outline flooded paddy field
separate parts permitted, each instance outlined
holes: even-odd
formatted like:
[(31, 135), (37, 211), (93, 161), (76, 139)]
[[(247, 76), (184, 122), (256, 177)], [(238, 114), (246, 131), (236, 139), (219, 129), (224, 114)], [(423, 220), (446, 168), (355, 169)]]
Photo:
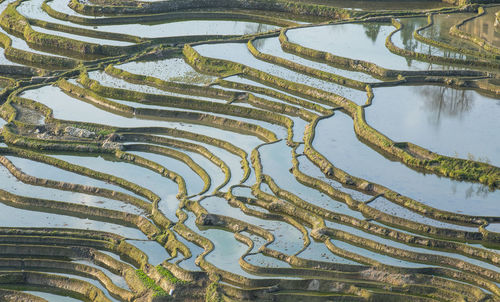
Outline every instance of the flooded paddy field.
[(500, 301), (500, 52), (497, 26), (500, 7), (495, 1), (292, 0), (222, 1), (7, 0), (0, 2), (0, 242), (0, 301), (461, 301)]

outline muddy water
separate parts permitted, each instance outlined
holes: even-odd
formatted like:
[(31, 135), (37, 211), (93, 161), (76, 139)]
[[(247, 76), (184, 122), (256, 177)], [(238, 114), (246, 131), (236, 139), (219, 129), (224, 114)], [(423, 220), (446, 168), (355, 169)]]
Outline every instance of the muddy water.
[(25, 123), (27, 123), (37, 125), (41, 125), (45, 124), (45, 116), (41, 113), (38, 111), (22, 106), (23, 105), (12, 104), (12, 106), (17, 112), (16, 119)]

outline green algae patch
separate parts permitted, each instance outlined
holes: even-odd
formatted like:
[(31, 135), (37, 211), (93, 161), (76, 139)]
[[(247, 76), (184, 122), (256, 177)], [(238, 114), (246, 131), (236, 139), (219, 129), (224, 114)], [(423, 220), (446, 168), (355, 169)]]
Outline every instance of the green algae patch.
[(224, 301), (221, 294), (220, 293), (219, 286), (217, 282), (213, 282), (215, 283), (212, 283), (208, 286), (206, 291), (205, 302), (220, 302)]
[(145, 274), (143, 270), (137, 269), (135, 272), (139, 279), (143, 282), (144, 286), (153, 291), (153, 297), (164, 297), (168, 296), (168, 293), (159, 286), (158, 286), (154, 280), (150, 278), (147, 274)]
[[(429, 15), (427, 27), (432, 25), (433, 15), (476, 10), (479, 6), (469, 4), (476, 1), (449, 0), (464, 7), (417, 11), (356, 11), (308, 2), (251, 0), (120, 2), (114, 0), (70, 1), (70, 8), (81, 14), (67, 14), (54, 9), (44, 0), (41, 8), (51, 17), (87, 26), (83, 28), (28, 18), (15, 9), (21, 2), (6, 5), (0, 24), (9, 34), (0, 34), (0, 42), (9, 60), (41, 68), (0, 66), (0, 73), (13, 79), (0, 79), (9, 87), (0, 93), (0, 116), (6, 121), (0, 133), (0, 163), (7, 174), (24, 183), (49, 189), (86, 194), (131, 204), (145, 211), (139, 215), (96, 206), (23, 196), (24, 192), (0, 191), (1, 204), (28, 210), (85, 218), (138, 229), (168, 254), (159, 266), (156, 257), (127, 241), (135, 239), (94, 230), (55, 228), (0, 228), (0, 299), (27, 299), (38, 301), (22, 291), (44, 286), (51, 292), (90, 301), (108, 301), (107, 294), (120, 301), (321, 301), (326, 299), (353, 301), (493, 301), (500, 297), (500, 274), (492, 267), (500, 265), (495, 249), (500, 245), (500, 234), (495, 229), (499, 216), (470, 215), (434, 208), (381, 185), (339, 169), (313, 147), (318, 122), (335, 114), (348, 114), (359, 139), (378, 152), (417, 171), (490, 186), (492, 191), (500, 187), (498, 166), (436, 154), (410, 142), (395, 142), (365, 121), (365, 108), (378, 102), (375, 88), (402, 85), (441, 85), (497, 94), (499, 76), (476, 68), (497, 66), (495, 52), (472, 52), (426, 39), (416, 30), (412, 35), (426, 43), (476, 57), (480, 60), (455, 60), (397, 48), (390, 39), (402, 26), (395, 18)], [(293, 14), (320, 17), (327, 24), (392, 20), (396, 29), (387, 37), (386, 46), (397, 55), (445, 65), (460, 65), (467, 70), (390, 70), (367, 61), (352, 60), (289, 42), (285, 31), (294, 27), (310, 26), (295, 21)], [(143, 39), (136, 31), (122, 34), (90, 29), (94, 26), (204, 19), (237, 19), (283, 26), (279, 31), (239, 36), (198, 36)], [(250, 53), (256, 58), (312, 77), (367, 92), (366, 104), (360, 106), (343, 96), (270, 74), (243, 64), (201, 56), (194, 47), (200, 43), (245, 42)], [(67, 95), (121, 117), (176, 122), (181, 127), (113, 127), (102, 124), (55, 119), (56, 109), (22, 96), (23, 92), (50, 84), (55, 85)], [(148, 169), (164, 180), (176, 182), (177, 192), (158, 192), (133, 174), (137, 182), (60, 160), (43, 152), (101, 156), (106, 160)], [(131, 73), (119, 68), (120, 64), (145, 60), (159, 60), (180, 54), (194, 69), (219, 77), (204, 86), (177, 82), (182, 75), (162, 80), (164, 72), (172, 76), (177, 70), (159, 70), (157, 77)], [(382, 80), (376, 83), (365, 83), (260, 52), (258, 39), (279, 36), (282, 50), (343, 69), (364, 72)], [(125, 191), (36, 177), (14, 165), (16, 156), (118, 186)], [(292, 165), (288, 171), (302, 185), (321, 194), (318, 200), (284, 184), (278, 169), (265, 168), (260, 147), (286, 139), (280, 154), (266, 154), (266, 161), (291, 154)], [(187, 196), (189, 179), (183, 179), (182, 172), (127, 151), (138, 151), (173, 158), (187, 165), (205, 184), (199, 195)], [(129, 47), (111, 47), (35, 32), (32, 25), (77, 35), (137, 43)], [(372, 206), (378, 197), (443, 225), (418, 220)], [(232, 138), (203, 135), (194, 130), (187, 131), (192, 123), (232, 131)], [(13, 48), (10, 34), (25, 40), (30, 47), (63, 55), (49, 56)], [(244, 273), (216, 258), (244, 244), (241, 255), (232, 255)], [(104, 291), (80, 280), (54, 275), (66, 272), (99, 281)], [(251, 135), (265, 142), (257, 147), (245, 145), (238, 134)], [(279, 225), (292, 226), (301, 238), (283, 238)], [(310, 176), (310, 167), (300, 168), (300, 155), (320, 170), (320, 176)], [(23, 118), (23, 110), (30, 110), (44, 118), (40, 123)], [(118, 287), (107, 271), (123, 278), (129, 289)], [(229, 232), (234, 242), (221, 242), (216, 232)], [(90, 72), (105, 71), (102, 82), (91, 79)], [(287, 130), (274, 133), (268, 126), (251, 122), (261, 121)], [(222, 183), (209, 194), (213, 179)], [(221, 204), (205, 206), (212, 196)], [(304, 130), (303, 142), (293, 132)], [(231, 81), (228, 76), (240, 76), (241, 83)], [(66, 132), (90, 134), (86, 138)], [(226, 151), (236, 158), (225, 158)], [(232, 174), (241, 176), (235, 183)], [(73, 261), (81, 259), (94, 265)]]
[[(325, 104), (330, 104), (331, 106), (340, 107), (350, 115), (353, 119), (356, 134), (383, 151), (399, 159), (408, 166), (416, 168), (422, 168), (428, 171), (460, 180), (465, 179), (484, 183), (492, 187), (498, 186), (498, 168), (487, 164), (477, 162), (471, 165), (476, 166), (477, 172), (482, 173), (482, 178), (470, 168), (471, 162), (467, 160), (455, 159), (456, 165), (450, 166), (447, 162), (446, 157), (440, 156), (415, 145), (411, 148), (399, 148), (397, 144), (367, 124), (364, 117), (364, 108), (357, 105), (344, 97), (302, 84), (294, 83), (285, 79), (282, 79), (244, 65), (224, 60), (203, 57), (190, 46), (186, 45), (183, 50), (188, 62), (198, 69), (210, 74), (218, 75), (223, 74), (243, 74), (252, 79), (258, 79), (265, 82), (270, 85), (284, 89), (296, 94), (307, 96)], [(424, 160), (412, 150), (416, 150), (420, 154), (427, 154)], [(387, 70), (383, 74), (387, 76)], [(443, 165), (439, 164), (443, 161)]]
[(168, 270), (168, 269), (161, 265), (157, 265), (156, 268), (161, 275), (167, 279), (170, 283), (175, 284), (186, 284), (189, 282), (182, 280), (181, 280), (174, 276), (171, 271)]

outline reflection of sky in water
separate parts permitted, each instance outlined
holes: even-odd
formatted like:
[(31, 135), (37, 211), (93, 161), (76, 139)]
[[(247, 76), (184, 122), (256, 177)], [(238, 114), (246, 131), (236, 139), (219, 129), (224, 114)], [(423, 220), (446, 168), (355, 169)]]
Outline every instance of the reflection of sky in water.
[(368, 61), (388, 69), (413, 70), (442, 69), (446, 67), (418, 61), (409, 61), (403, 57), (393, 54), (386, 48), (385, 43), (386, 37), (395, 29), (391, 24), (368, 23), (366, 24), (340, 24), (314, 27), (295, 29), (287, 31), (287, 35), (290, 41), (309, 48), (331, 53), (335, 55), (353, 59)]
[(469, 227), (452, 224), (440, 221), (421, 215), (406, 208), (390, 201), (383, 197), (378, 197), (373, 201), (369, 203), (369, 206), (376, 209), (388, 214), (420, 223), (437, 227), (455, 229), (473, 232), (479, 231), (477, 227)]
[[(286, 59), (296, 63), (300, 64), (320, 70), (360, 81), (371, 82), (379, 82), (379, 80), (374, 78), (371, 76), (364, 73), (351, 71), (333, 67), (327, 64), (322, 63), (306, 59), (296, 55), (283, 51), (278, 37), (272, 37), (270, 38), (264, 38), (253, 41), (253, 45), (262, 53), (271, 55)], [(364, 99), (360, 101), (364, 104)]]
[(172, 195), (177, 194), (178, 190), (177, 184), (165, 177), (153, 171), (131, 163), (116, 161), (114, 157), (109, 158), (106, 160), (101, 157), (86, 157), (70, 155), (56, 155), (52, 156), (74, 164), (81, 165), (93, 170), (122, 177), (129, 181), (152, 191), (160, 197), (167, 199)]
[[(155, 94), (175, 96), (182, 97), (187, 97), (195, 99), (205, 100), (213, 102), (226, 102), (223, 100), (206, 97), (182, 94), (180, 93), (169, 92), (150, 86), (130, 83), (122, 79), (115, 78), (109, 75), (102, 71), (93, 71), (89, 73), (89, 78), (98, 81), (101, 85), (110, 87), (119, 88), (141, 92)], [(160, 67), (156, 66), (154, 65), (148, 65), (151, 67), (155, 66), (156, 77), (161, 78), (161, 76), (169, 74), (168, 72), (164, 74), (163, 70), (171, 68)], [(128, 70), (128, 68), (133, 68), (138, 66), (141, 63), (133, 64), (137, 62), (133, 62), (118, 66), (120, 69), (124, 66), (124, 70)], [(73, 79), (68, 81), (72, 83), (76, 83)], [(155, 61), (158, 63), (163, 61)]]
[(257, 277), (248, 273), (242, 269), (238, 262), (239, 258), (245, 253), (248, 248), (248, 246), (236, 240), (233, 233), (220, 229), (199, 229), (195, 222), (194, 213), (188, 212), (189, 219), (184, 222), (185, 225), (195, 232), (208, 239), (214, 244), (214, 250), (205, 256), (206, 260), (216, 266), (224, 270), (244, 276), (252, 278)]
[(275, 237), (275, 241), (268, 246), (269, 248), (289, 254), (292, 254), (300, 250), (303, 246), (302, 234), (292, 225), (283, 221), (272, 221), (263, 219), (253, 216), (244, 214), (239, 208), (230, 206), (225, 199), (214, 197), (210, 197), (201, 201), (200, 203), (209, 213), (227, 216), (234, 218), (265, 229), (271, 232)]
[(57, 302), (80, 302), (80, 300), (67, 296), (37, 291), (34, 291), (30, 290), (28, 291), (23, 291), (23, 292), (34, 295), (41, 298), (48, 300), (46, 301)]
[[(151, 153), (145, 152), (129, 151), (128, 153), (136, 155), (157, 163), (162, 166), (180, 175), (184, 180), (186, 184), (188, 195), (197, 194), (203, 189), (204, 183), (200, 176), (193, 171), (187, 164), (179, 160), (160, 154)], [(162, 185), (159, 183), (163, 180), (164, 181), (172, 181), (168, 179), (163, 179), (161, 175), (158, 175), (159, 180), (157, 185)], [(152, 190), (156, 189), (156, 186), (151, 186), (150, 189)], [(175, 189), (170, 192), (176, 192)], [(172, 188), (177, 186), (175, 184)]]
[(465, 40), (461, 39), (457, 39), (450, 35), (449, 31), (450, 27), (465, 19), (475, 15), (474, 13), (458, 13), (456, 14), (450, 14), (434, 15), (433, 20), (434, 24), (430, 27), (426, 29), (420, 31), (420, 34), (425, 37), (430, 38), (434, 40), (443, 42), (457, 47), (469, 49), (475, 51), (483, 51), (477, 44), (469, 43)]
[(100, 270), (110, 278), (113, 283), (122, 288), (128, 290), (130, 290), (130, 288), (123, 277), (120, 275), (118, 275), (120, 272), (113, 273), (107, 269), (98, 265), (97, 265), (90, 261), (81, 259), (83, 260), (73, 260), (72, 263), (74, 263), (83, 264)]
[[(67, 95), (57, 87), (51, 86), (45, 86), (41, 88), (24, 91), (21, 96), (28, 98), (33, 99), (50, 107), (53, 111), (55, 118), (78, 121), (100, 123), (104, 122), (108, 125), (119, 127), (165, 127), (174, 128), (211, 136), (219, 137), (223, 137), (227, 140), (232, 142), (242, 148), (251, 149), (262, 141), (249, 135), (241, 135), (236, 133), (202, 125), (189, 124), (181, 122), (144, 119), (125, 117), (103, 110), (88, 103), (78, 100)], [(78, 112), (77, 116), (74, 112)]]
[[(86, 18), (105, 18), (107, 17), (102, 17), (96, 16), (98, 17), (85, 15), (79, 13), (75, 11), (71, 8), (68, 5), (70, 1), (66, 0), (51, 0), (51, 1), (47, 3), (51, 8), (57, 11), (70, 15), (78, 16)], [(81, 3), (85, 3), (85, 1), (81, 1)]]
[(308, 3), (312, 3), (343, 8), (358, 10), (367, 10), (371, 11), (380, 10), (396, 10), (401, 9), (406, 10), (410, 10), (419, 9), (417, 10), (445, 7), (450, 5), (437, 0), (431, 1), (417, 1), (407, 0), (403, 1), (397, 0), (383, 0), (373, 1), (369, 0), (365, 1), (361, 0), (307, 0)]
[(195, 49), (197, 51), (203, 56), (220, 59), (227, 60), (238, 63), (243, 64), (281, 78), (298, 83), (310, 86), (343, 96), (352, 100), (356, 100), (358, 102), (365, 102), (367, 98), (366, 92), (357, 90), (322, 80), (293, 71), (289, 69), (260, 60), (254, 57), (248, 50), (246, 43), (221, 43), (217, 44), (205, 44), (196, 46)]
[(157, 24), (128, 24), (116, 25), (86, 26), (56, 19), (49, 16), (40, 8), (43, 1), (34, 0), (22, 2), (17, 9), (24, 16), (70, 26), (84, 28), (88, 28), (101, 31), (136, 35), (148, 38), (176, 36), (209, 35), (241, 35), (272, 30), (278, 28), (275, 26), (251, 22), (219, 20), (197, 20), (185, 21)]
[[(340, 230), (352, 235), (362, 237), (377, 243), (408, 251), (419, 253), (446, 256), (451, 257), (469, 262), (482, 267), (496, 271), (500, 271), (500, 268), (492, 264), (486, 263), (482, 261), (461, 255), (443, 251), (431, 250), (406, 244), (402, 242), (398, 242), (372, 234), (365, 232), (362, 230), (346, 225), (326, 221), (327, 227)], [(373, 253), (383, 261), (392, 261), (396, 262), (395, 265), (398, 265), (399, 260), (378, 254)], [(422, 264), (403, 261), (410, 266), (427, 266), (427, 264)], [(341, 244), (340, 241), (333, 239), (334, 244)], [(360, 251), (360, 254), (366, 254), (366, 251)], [(351, 244), (342, 243), (348, 246)]]
[(38, 227), (61, 228), (73, 228), (87, 230), (94, 230), (108, 232), (120, 235), (125, 237), (137, 239), (148, 239), (140, 230), (134, 228), (121, 226), (116, 224), (69, 216), (27, 210), (14, 208), (0, 203), (0, 227)]
[(132, 45), (135, 43), (128, 42), (118, 41), (107, 39), (101, 39), (92, 37), (88, 37), (80, 35), (72, 34), (58, 31), (54, 30), (44, 29), (46, 28), (36, 26), (32, 26), (33, 30), (40, 33), (44, 33), (58, 36), (85, 42), (103, 45), (124, 46)]
[(500, 8), (496, 7), (492, 7), (490, 8), (485, 8), (485, 13), (484, 15), (469, 21), (464, 24), (460, 29), (479, 37), (485, 40), (489, 43), (496, 47), (500, 47), (500, 35), (494, 25), (496, 18), (495, 13), (500, 10)]
[(414, 87), (414, 90), (422, 96), (424, 103), (421, 107), (424, 110), (429, 113), (428, 119), (429, 123), (436, 125), (436, 129), (444, 118), (456, 118), (461, 120), (469, 112), (474, 108), (474, 95), (471, 91), (450, 89), (445, 87), (428, 86), (426, 87)]
[[(36, 177), (49, 179), (59, 181), (81, 184), (83, 185), (104, 188), (124, 193), (141, 198), (133, 193), (115, 185), (75, 173), (70, 172), (50, 165), (22, 158), (9, 156), (7, 158), (18, 168), (22, 170), (25, 173)], [(39, 187), (40, 191), (44, 187)], [(9, 174), (8, 177), (14, 177)]]
[[(8, 36), (11, 40), (11, 45), (14, 49), (15, 48), (22, 50), (25, 50), (36, 53), (48, 55), (58, 56), (59, 55), (55, 55), (41, 51), (35, 50), (30, 48), (26, 42), (26, 41), (13, 35), (10, 35), (4, 30), (0, 27), (0, 33), (2, 33)], [(4, 50), (3, 49), (1, 50), (2, 54), (0, 57), (0, 64), (13, 65), (19, 65), (19, 64), (11, 62), (3, 55)], [(2, 3), (0, 3), (0, 12), (4, 11), (9, 3), (11, 3), (14, 1), (5, 1)]]
[(108, 32), (125, 33), (138, 33), (139, 36), (150, 38), (159, 37), (203, 35), (238, 35), (269, 31), (278, 27), (269, 25), (265, 25), (257, 23), (236, 21), (228, 21), (195, 20), (191, 21), (185, 21), (150, 25), (142, 24), (118, 25), (98, 26), (97, 29)]
[[(423, 174), (415, 171), (396, 161), (391, 161), (359, 141), (354, 132), (352, 119), (347, 115), (339, 113), (330, 118), (320, 121), (317, 127), (316, 136), (313, 145), (318, 151), (324, 155), (337, 167), (355, 176), (360, 177), (387, 187), (399, 193), (439, 209), (458, 212), (471, 215), (477, 215), (500, 216), (500, 211), (498, 204), (500, 197), (500, 189), (490, 193), (483, 185), (453, 180), (443, 177), (439, 177), (433, 174)], [(384, 111), (384, 118), (389, 115)]]
[(498, 136), (498, 129), (500, 129), (500, 100), (493, 99), (482, 95), (474, 91), (453, 89), (440, 86), (416, 86), (410, 87), (374, 88), (374, 96), (373, 105), (365, 110), (367, 122), (372, 126), (395, 141), (408, 141), (441, 154), (485, 161), (489, 161), (495, 165), (500, 166), (500, 140), (491, 139)]
[(205, 85), (214, 81), (216, 77), (200, 73), (195, 70), (182, 58), (170, 58), (161, 60), (144, 62), (130, 62), (119, 66), (120, 69), (136, 74), (151, 76), (162, 80), (176, 82), (199, 85)]
[(93, 285), (98, 289), (101, 290), (108, 299), (113, 302), (117, 302), (120, 301), (116, 299), (111, 296), (109, 291), (97, 280), (93, 278), (82, 277), (82, 276), (75, 274), (55, 273), (51, 273), (51, 274), (59, 276), (66, 277), (77, 280), (81, 280), (81, 281), (89, 283)]
[[(41, 186), (36, 186), (23, 183), (15, 178), (5, 167), (0, 166), (0, 188), (5, 190), (11, 193), (27, 197), (44, 199), (60, 201), (83, 205), (100, 208), (113, 210), (140, 215), (144, 213), (144, 211), (134, 206), (124, 202), (98, 196), (84, 194), (75, 192), (59, 190)], [(28, 164), (36, 164), (30, 160)], [(30, 174), (25, 171), (25, 169), (22, 169), (24, 173)], [(52, 168), (46, 166), (45, 170)], [(46, 177), (43, 172), (41, 177)], [(9, 159), (13, 159), (10, 156)]]
[[(459, 53), (420, 42), (415, 38), (413, 34), (416, 29), (428, 24), (428, 20), (427, 17), (420, 17), (418, 18), (411, 18), (399, 20), (403, 26), (402, 29), (393, 35), (392, 40), (396, 46), (406, 50), (433, 56), (438, 56), (463, 60), (467, 59), (478, 60), (476, 58)], [(432, 39), (439, 40), (440, 33), (434, 31), (442, 24), (437, 24), (431, 27), (432, 33)], [(414, 60), (410, 58), (405, 58), (408, 62), (408, 66), (411, 66)], [(450, 69), (457, 68), (449, 66)], [(429, 35), (429, 30), (427, 30)]]
[[(285, 140), (277, 143), (265, 145), (259, 148), (259, 152), (263, 169), (262, 173), (270, 176), (279, 187), (294, 194), (300, 198), (310, 203), (334, 212), (340, 213), (363, 219), (358, 212), (352, 210), (345, 204), (335, 200), (333, 200), (328, 196), (319, 191), (306, 186), (299, 182), (289, 170), (293, 166), (291, 154), (291, 148), (287, 147)], [(300, 157), (299, 162), (306, 158), (304, 157)], [(286, 154), (290, 154), (290, 156), (283, 156)]]
[[(375, 88), (374, 104), (366, 109), (367, 122), (396, 141), (410, 141), (440, 153), (465, 157), (469, 153), (477, 159), (490, 161), (499, 166), (500, 143), (491, 139), (500, 128), (499, 113), (500, 101), (487, 98), (472, 91), (464, 91), (434, 86), (421, 87)], [(484, 186), (418, 173), (397, 162), (390, 161), (360, 142), (355, 136), (351, 118), (339, 112), (334, 116), (319, 123), (314, 146), (336, 166), (354, 175), (379, 183), (417, 200), (440, 209), (475, 215), (500, 215), (498, 207), (499, 192), (491, 192)], [(430, 64), (396, 56), (384, 47), (385, 38), (394, 28), (387, 24), (372, 23), (327, 26), (289, 31), (290, 41), (339, 55), (373, 62), (387, 68), (421, 70), (431, 69)], [(107, 123), (120, 126), (169, 126), (223, 138), (250, 151), (259, 141), (253, 137), (197, 125), (185, 125), (176, 122), (143, 120), (118, 116), (72, 98), (64, 94), (55, 86), (24, 92), (28, 95), (55, 109), (55, 117)], [(122, 33), (137, 33), (151, 37), (209, 34), (247, 34), (269, 30), (277, 27), (255, 23), (234, 21), (184, 21), (164, 24), (99, 26), (94, 29)], [(111, 174), (120, 175), (159, 194), (162, 198), (159, 209), (175, 221), (177, 185), (151, 171), (124, 163), (106, 161), (102, 158), (61, 155), (55, 157)], [(291, 166), (288, 147), (282, 142), (259, 148), (264, 172), (273, 177), (279, 186), (314, 204), (347, 214), (358, 215), (344, 205), (332, 201), (329, 197), (301, 184), (287, 171)], [(233, 59), (281, 77), (347, 96), (359, 104), (366, 100), (366, 93), (315, 79), (253, 58), (248, 52), (245, 44), (202, 45), (197, 48)], [(0, 203), (0, 221), (7, 226), (44, 226), (89, 228), (108, 231), (144, 240), (144, 235), (135, 229), (83, 219), (11, 208)], [(302, 233), (284, 222), (272, 222), (244, 215), (239, 208), (232, 207), (221, 197), (209, 197), (200, 203), (211, 213), (230, 216), (266, 228), (276, 236), (276, 240), (270, 247), (290, 254), (302, 248)], [(237, 260), (249, 247), (235, 239), (233, 233), (218, 229), (197, 229), (192, 212), (185, 225), (214, 242), (215, 249), (206, 256), (206, 260), (226, 270), (250, 277), (255, 277), (241, 269)], [(179, 58), (164, 61), (143, 63), (129, 63), (124, 69), (138, 73), (152, 75), (162, 79), (189, 82), (199, 79), (198, 85), (211, 81), (212, 77), (201, 77)], [(425, 17), (409, 21), (409, 26), (394, 36), (394, 42), (406, 49), (438, 55), (447, 55), (438, 49), (422, 45), (412, 37), (413, 30), (426, 23)], [(196, 193), (204, 185), (198, 176), (181, 162), (151, 154), (134, 152), (139, 155), (154, 160), (185, 177), (190, 193)], [(339, 247), (389, 264), (419, 267), (429, 265), (409, 263), (340, 241), (332, 240)], [(311, 259), (347, 263), (353, 262), (330, 254), (323, 243), (312, 242), (299, 256)], [(151, 264), (159, 264), (170, 256), (156, 241), (129, 241), (147, 254)], [(328, 222), (327, 226), (389, 245), (407, 248), (403, 244), (380, 238), (351, 227)], [(277, 38), (259, 40), (255, 44), (260, 50), (293, 60), (293, 55), (282, 53)], [(197, 154), (188, 154), (203, 167), (212, 166), (207, 172), (213, 177), (214, 185), (223, 181), (224, 175), (206, 159)], [(249, 261), (259, 265), (289, 266), (274, 259), (258, 255), (249, 257)], [(185, 268), (195, 269), (194, 260), (203, 250), (179, 238), (192, 249), (193, 257), (180, 265)], [(65, 6), (65, 0), (57, 0), (52, 4), (56, 9), (77, 15)], [(385, 211), (393, 210), (395, 215), (400, 213), (398, 208), (383, 204), (381, 197), (370, 205), (381, 204)], [(93, 196), (80, 196), (82, 203), (93, 203)], [(59, 296), (39, 294), (51, 301), (60, 301)], [(412, 212), (405, 214), (421, 222), (429, 218), (421, 218)], [(237, 158), (232, 160), (232, 167), (241, 170)], [(357, 77), (371, 80), (370, 76), (362, 74)], [(338, 71), (354, 76), (356, 72)], [(263, 185), (262, 190), (269, 192), (267, 185)], [(262, 238), (253, 239), (262, 245)], [(303, 155), (300, 162), (307, 160)], [(0, 119), (0, 126), (6, 123)], [(89, 27), (73, 24), (77, 27)]]
[(156, 266), (156, 265), (160, 264), (167, 259), (171, 257), (170, 256), (164, 247), (156, 241), (150, 240), (127, 240), (127, 242), (136, 247), (140, 250), (144, 252), (148, 257), (148, 263)]

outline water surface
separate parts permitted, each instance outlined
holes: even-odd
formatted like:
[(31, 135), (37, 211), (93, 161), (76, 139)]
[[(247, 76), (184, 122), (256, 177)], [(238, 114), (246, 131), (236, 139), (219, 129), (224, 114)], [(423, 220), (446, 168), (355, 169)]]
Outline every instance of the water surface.
[(288, 30), (286, 34), (291, 42), (310, 48), (331, 53), (335, 55), (352, 59), (371, 62), (388, 69), (403, 70), (412, 70), (447, 69), (447, 67), (408, 59), (391, 53), (385, 46), (386, 37), (395, 29), (392, 25), (384, 23), (363, 23), (361, 24), (345, 24), (329, 25)]
[(460, 158), (478, 160), (500, 166), (500, 140), (490, 139), (497, 136), (500, 125), (500, 100), (484, 96), (472, 90), (459, 90), (441, 86), (419, 86), (383, 88), (374, 89), (374, 97), (372, 106), (365, 108), (365, 115), (367, 123), (395, 141), (405, 141), (414, 143), (437, 153)]
[(472, 215), (500, 216), (500, 211), (498, 205), (500, 198), (500, 189), (492, 192), (486, 186), (479, 184), (454, 180), (432, 174), (422, 174), (407, 167), (398, 161), (391, 161), (358, 140), (355, 135), (351, 118), (344, 114), (339, 113), (330, 118), (319, 122), (316, 131), (316, 138), (312, 144), (319, 152), (326, 156), (333, 165), (351, 174), (388, 187), (393, 190), (430, 206), (443, 210)]

